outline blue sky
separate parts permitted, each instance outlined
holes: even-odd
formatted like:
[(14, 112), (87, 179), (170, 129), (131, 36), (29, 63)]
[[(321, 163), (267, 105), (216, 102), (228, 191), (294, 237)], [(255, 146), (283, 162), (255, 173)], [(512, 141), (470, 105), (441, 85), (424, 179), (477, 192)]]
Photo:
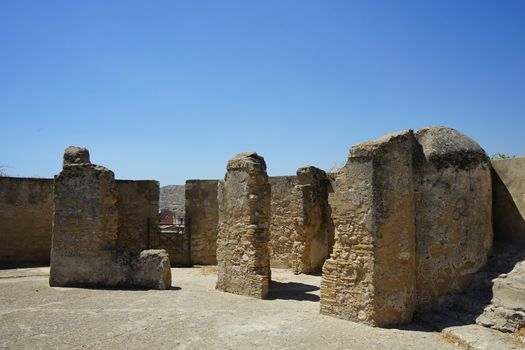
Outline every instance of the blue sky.
[(161, 180), (161, 185), (183, 183), (188, 178), (222, 178), (227, 160), (241, 151), (256, 151), (266, 158), (269, 175), (288, 175), (304, 164), (329, 169), (344, 162), (350, 146), (392, 131), (434, 125), (446, 125), (458, 129), (479, 142), (489, 154), (499, 152), (525, 156), (525, 0), (345, 1), (30, 1), (0, 1), (0, 164), (7, 165), (8, 175), (50, 177), (60, 171), (63, 149), (72, 144), (90, 148), (92, 162), (110, 167), (118, 178)]

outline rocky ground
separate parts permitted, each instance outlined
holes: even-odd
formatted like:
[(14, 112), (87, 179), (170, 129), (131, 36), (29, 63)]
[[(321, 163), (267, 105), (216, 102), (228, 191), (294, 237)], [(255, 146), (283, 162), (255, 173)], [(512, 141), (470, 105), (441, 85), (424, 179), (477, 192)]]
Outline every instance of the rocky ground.
[(262, 300), (215, 291), (216, 267), (172, 268), (174, 289), (164, 291), (153, 290), (145, 291), (102, 290), (71, 288), (51, 288), (48, 284), (48, 268), (0, 270), (0, 349), (198, 349), (209, 348), (232, 349), (245, 349), (256, 348), (277, 349), (457, 349), (459, 342), (453, 337), (432, 331), (420, 324), (388, 329), (375, 328), (319, 314), (319, 276), (302, 275), (296, 276), (285, 270), (273, 269), (270, 299)]

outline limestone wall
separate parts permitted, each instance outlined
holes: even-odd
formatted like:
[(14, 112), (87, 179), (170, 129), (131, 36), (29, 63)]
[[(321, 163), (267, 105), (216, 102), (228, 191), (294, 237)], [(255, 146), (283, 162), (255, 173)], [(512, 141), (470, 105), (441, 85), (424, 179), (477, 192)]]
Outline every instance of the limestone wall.
[(302, 206), (301, 202), (302, 196), (300, 191), (297, 187), (297, 176), (280, 176), (278, 177), (270, 177), (271, 191), (271, 212), (270, 235), (269, 247), (271, 267), (278, 268), (292, 268), (293, 262), (293, 257), (294, 243), (299, 241), (301, 234), (301, 218), (297, 216), (302, 210)]
[(491, 211), (492, 207), (491, 174), (488, 157), (478, 144), (466, 136), (453, 129), (442, 127), (432, 127), (419, 130), (415, 135), (421, 147), (420, 159), (416, 173), (416, 224), (418, 267), (417, 278), (417, 303), (419, 308), (427, 308), (437, 305), (449, 294), (462, 289), (469, 285), (473, 274), (485, 264), (493, 240)]
[(217, 245), (218, 276), (217, 289), (228, 292), (262, 298), (267, 296), (270, 278), (270, 270), (268, 248), (268, 243), (270, 211), (270, 188), (264, 159), (255, 153), (241, 153), (228, 162), (226, 175), (224, 183), (220, 183), (218, 192), (219, 196), (219, 221)]
[(333, 229), (328, 202), (328, 182), (325, 172), (314, 167), (306, 167), (298, 169), (297, 176), (270, 177), (271, 191), (271, 212), (270, 239), (269, 243), (271, 266), (278, 268), (290, 268), (296, 273), (306, 273), (319, 272), (324, 262), (329, 255), (333, 244)]
[(415, 236), (413, 197), (413, 155), (414, 139), (412, 130), (388, 135), (374, 142), (366, 142), (352, 148), (349, 153), (348, 162), (334, 177), (334, 195), (331, 199), (332, 207), (332, 216), (335, 227), (335, 244), (330, 258), (324, 263), (321, 287), (321, 313), (373, 325), (386, 325), (411, 321), (415, 305), (416, 285), (415, 277), (416, 273)]
[(0, 177), (0, 265), (48, 264), (51, 244), (51, 231), (53, 212), (53, 179)]
[(525, 244), (525, 157), (519, 157), (517, 158), (492, 160), (493, 215), (494, 225), (494, 234), (496, 240), (510, 243)]
[[(29, 264), (48, 264), (50, 259), (53, 209), (53, 179), (0, 177), (0, 241), (0, 264), (18, 265)], [(147, 221), (149, 217), (152, 224), (150, 230), (154, 230), (154, 226), (158, 221), (158, 201), (159, 185), (157, 181), (143, 180), (139, 181), (125, 180), (116, 180), (119, 235), (117, 245), (136, 253), (148, 248), (148, 230)]]
[[(119, 236), (120, 226), (127, 215), (141, 215), (140, 211), (145, 208), (133, 208), (147, 199), (146, 207), (150, 209), (151, 202), (156, 203), (158, 208), (158, 183), (145, 183), (122, 182), (120, 196), (113, 172), (106, 168), (90, 163), (88, 149), (73, 147), (66, 148), (64, 156), (64, 165), (60, 174), (54, 178), (54, 205), (49, 282), (51, 286), (89, 286), (146, 288), (165, 289), (171, 287), (171, 276), (168, 254), (163, 250), (131, 251), (119, 245)], [(144, 244), (138, 228), (132, 228), (126, 224), (122, 227), (127, 239), (122, 242), (134, 247)], [(119, 213), (118, 200), (132, 192), (136, 192), (123, 209), (123, 213)], [(148, 187), (157, 197), (148, 197), (148, 191), (143, 191), (140, 196), (136, 196), (139, 189), (145, 190)]]
[(189, 222), (191, 233), (191, 264), (214, 265), (217, 263), (216, 254), (217, 229), (219, 212), (217, 198), (217, 188), (219, 180), (187, 180), (185, 188), (185, 218), (187, 223)]
[(117, 246), (128, 250), (135, 253), (139, 253), (140, 251), (151, 247), (151, 236), (155, 234), (156, 226), (159, 220), (159, 181), (145, 180), (136, 181), (130, 180), (116, 180), (118, 219), (118, 235)]

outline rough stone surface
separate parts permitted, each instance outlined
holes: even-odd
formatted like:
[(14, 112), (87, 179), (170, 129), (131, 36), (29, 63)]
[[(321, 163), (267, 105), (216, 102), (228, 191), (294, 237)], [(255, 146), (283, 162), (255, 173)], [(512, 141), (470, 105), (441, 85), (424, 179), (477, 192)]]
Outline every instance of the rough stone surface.
[(65, 165), (63, 171), (55, 178), (54, 191), (54, 206), (53, 237), (51, 253), (51, 262), (50, 285), (55, 286), (90, 285), (96, 285), (117, 286), (125, 283), (125, 275), (116, 261), (118, 256), (117, 249), (118, 224), (117, 193), (113, 172), (103, 167), (87, 164)]
[(477, 350), (510, 350), (525, 349), (525, 344), (518, 340), (518, 339), (507, 336), (499, 332), (473, 324), (469, 325), (449, 327), (443, 330), (443, 333), (448, 337), (457, 340), (459, 344), (460, 344), (468, 349)]
[(0, 265), (48, 264), (51, 244), (51, 230), (53, 214), (53, 179), (4, 177), (0, 177)]
[(518, 262), (513, 270), (506, 274), (502, 274), (494, 280), (492, 289), (493, 295), (491, 304), (486, 307), (482, 316), (477, 320), (479, 324), (505, 332), (516, 332), (525, 326), (525, 261)]
[(141, 180), (137, 181), (127, 180), (116, 180), (117, 196), (118, 222), (118, 234), (117, 247), (124, 248), (136, 254), (140, 253), (143, 250), (148, 249), (152, 246), (151, 241), (156, 231), (156, 225), (159, 220), (159, 182), (150, 180)]
[(298, 169), (297, 176), (270, 177), (271, 191), (271, 232), (269, 245), (271, 266), (279, 268), (290, 268), (296, 273), (307, 273), (320, 272), (324, 262), (329, 255), (333, 244), (333, 230), (328, 203), (328, 182), (325, 172), (314, 167), (306, 167)]
[[(158, 268), (170, 263), (165, 252), (147, 252), (140, 256), (118, 246), (119, 227), (118, 192), (113, 172), (103, 167), (87, 163), (66, 163), (61, 173), (54, 179), (54, 211), (50, 277), (49, 282), (51, 286), (88, 286), (149, 288), (153, 285), (160, 286), (159, 281), (167, 282), (168, 277), (164, 268)], [(170, 284), (163, 283), (162, 288), (169, 288)], [(151, 268), (156, 263), (157, 268)], [(149, 276), (150, 282), (146, 281)], [(148, 277), (147, 272), (151, 273)]]
[(321, 313), (373, 325), (388, 325), (411, 321), (415, 305), (415, 270), (416, 266), (413, 194), (413, 150), (415, 143), (413, 132), (410, 130), (387, 135), (376, 141), (363, 143), (350, 149), (347, 165), (336, 174), (333, 184), (336, 204), (332, 215), (335, 227), (335, 243), (331, 257), (324, 263), (321, 287)]
[(268, 249), (270, 209), (270, 187), (266, 170), (266, 165), (263, 158), (255, 153), (241, 153), (229, 161), (224, 183), (219, 186), (219, 222), (217, 246), (218, 276), (217, 289), (228, 292), (262, 298), (267, 297), (270, 278), (270, 270)]
[(416, 210), (417, 258), (418, 259), (417, 280), (417, 308), (431, 308), (441, 303), (447, 294), (458, 291), (466, 287), (472, 281), (472, 275), (484, 265), (492, 245), (493, 236), (491, 215), (492, 205), (490, 168), (488, 157), (480, 146), (468, 137), (453, 129), (442, 127), (429, 127), (417, 131), (415, 136), (422, 149), (417, 156), (415, 196)]
[(86, 148), (82, 148), (74, 146), (69, 146), (71, 147), (66, 148), (65, 153), (64, 151), (63, 165), (80, 164), (90, 164), (90, 157), (89, 152)]
[(302, 202), (302, 234), (297, 242), (295, 242), (293, 271), (296, 273), (305, 273), (320, 272), (325, 261), (331, 254), (334, 242), (334, 228), (331, 216), (331, 209), (328, 202), (328, 191), (329, 182), (326, 174), (323, 170), (313, 167), (304, 167), (297, 170), (298, 187), (301, 193)]
[(270, 233), (269, 250), (271, 268), (292, 268), (293, 264), (293, 260), (292, 256), (295, 242), (299, 243), (301, 232), (298, 232), (302, 222), (302, 217), (296, 217), (301, 210), (301, 194), (297, 186), (297, 176), (279, 176), (277, 177), (270, 177), (271, 193), (271, 212)]
[(217, 264), (216, 252), (217, 248), (216, 241), (217, 241), (218, 217), (218, 211), (217, 192), (218, 180), (186, 180), (185, 207), (185, 217), (191, 228), (191, 261), (193, 264), (208, 265), (213, 265)]
[(525, 244), (525, 157), (507, 159), (492, 160), (493, 210), (495, 240), (511, 243), (521, 244)]
[[(166, 250), (152, 250), (144, 250), (132, 261), (131, 268), (131, 272), (130, 276), (132, 280), (132, 284), (135, 286), (148, 289), (169, 289), (171, 286), (171, 279), (170, 260)], [(153, 276), (157, 278), (152, 278)]]

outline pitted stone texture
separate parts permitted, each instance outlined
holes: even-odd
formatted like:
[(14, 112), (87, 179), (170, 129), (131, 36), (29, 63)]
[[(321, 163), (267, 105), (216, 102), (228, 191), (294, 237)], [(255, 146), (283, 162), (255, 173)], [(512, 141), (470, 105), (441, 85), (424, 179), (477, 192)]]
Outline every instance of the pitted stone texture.
[(453, 129), (442, 127), (429, 127), (417, 131), (415, 135), (422, 149), (416, 154), (417, 161), (415, 195), (418, 268), (417, 273), (417, 308), (426, 309), (439, 305), (447, 295), (464, 288), (470, 283), (473, 274), (484, 265), (491, 247), (493, 237), (491, 215), (491, 207), (492, 203), (490, 170), (488, 157), (478, 144), (466, 136)]
[(492, 286), (493, 297), (490, 305), (485, 308), (483, 315), (477, 319), (477, 323), (495, 329), (506, 332), (516, 332), (525, 326), (525, 261), (521, 261), (507, 274), (503, 274), (493, 280), (493, 288)]
[(0, 177), (0, 265), (18, 266), (28, 264), (38, 264), (45, 265), (49, 264), (49, 255), (51, 243), (51, 232), (53, 213), (53, 179)]
[(228, 162), (227, 171), (224, 183), (220, 183), (218, 192), (219, 210), (219, 224), (217, 244), (218, 278), (216, 289), (228, 292), (262, 298), (267, 296), (270, 277), (268, 246), (270, 207), (270, 188), (264, 159), (255, 153), (241, 153)]
[(90, 164), (90, 157), (89, 152), (86, 148), (82, 148), (74, 146), (71, 146), (65, 149), (63, 163), (64, 165), (77, 164)]
[(415, 270), (416, 266), (414, 213), (413, 200), (413, 150), (415, 142), (412, 130), (387, 135), (376, 141), (363, 143), (350, 150), (347, 164), (336, 174), (333, 183), (334, 195), (331, 199), (333, 211), (332, 215), (335, 227), (335, 243), (331, 257), (324, 263), (321, 287), (321, 313), (368, 324), (381, 326), (408, 322), (412, 319), (415, 303)]
[[(169, 288), (166, 272), (158, 266), (165, 263), (167, 253), (146, 253), (143, 257), (118, 247), (119, 223), (117, 186), (112, 172), (104, 167), (86, 163), (79, 164), (65, 164), (61, 173), (54, 179), (54, 209), (50, 275), (50, 286), (89, 286), (142, 288), (161, 285), (158, 281), (163, 280), (162, 288)], [(151, 268), (152, 262), (158, 262), (156, 268)]]
[(124, 283), (125, 277), (119, 265), (115, 263), (118, 255), (116, 250), (118, 231), (117, 193), (113, 172), (105, 168), (88, 164), (82, 165), (67, 165), (55, 179), (54, 188), (54, 214), (51, 258), (50, 285), (55, 286), (88, 285), (103, 285), (114, 286)]
[(295, 273), (305, 273), (320, 272), (324, 262), (329, 256), (332, 250), (334, 239), (334, 229), (330, 214), (328, 202), (328, 180), (326, 174), (323, 170), (313, 167), (305, 167), (297, 169), (298, 189), (301, 195), (300, 208), (298, 215), (301, 233), (298, 238), (294, 243), (292, 268)]
[(297, 170), (297, 176), (270, 177), (271, 191), (271, 230), (269, 247), (270, 251), (271, 266), (278, 268), (290, 268), (296, 273), (307, 273), (320, 272), (324, 262), (329, 256), (333, 243), (333, 227), (331, 221), (328, 203), (328, 182), (325, 172), (315, 167), (304, 167)]
[(296, 241), (298, 246), (302, 233), (302, 216), (297, 218), (297, 214), (302, 211), (301, 198), (302, 200), (301, 192), (297, 186), (297, 176), (281, 176), (277, 177), (270, 177), (271, 193), (271, 213), (269, 251), (271, 268), (287, 268), (291, 269), (294, 264), (292, 256)]
[[(133, 285), (140, 288), (153, 289), (169, 289), (171, 286), (171, 278), (170, 261), (168, 253), (164, 250), (152, 250), (143, 250), (134, 260), (131, 265), (131, 277)], [(155, 275), (155, 279), (151, 277)]]
[[(153, 236), (157, 234), (155, 224), (159, 222), (159, 195), (160, 187), (158, 181), (148, 180), (116, 180), (117, 196), (117, 204), (119, 225), (117, 247), (124, 248), (135, 254), (139, 254), (143, 250), (147, 249), (153, 245)], [(148, 243), (148, 236), (150, 240)]]
[(202, 265), (213, 265), (217, 264), (216, 252), (217, 248), (216, 241), (217, 241), (218, 215), (218, 207), (217, 196), (218, 180), (187, 180), (185, 188), (185, 215), (187, 226), (191, 227), (191, 263)]

